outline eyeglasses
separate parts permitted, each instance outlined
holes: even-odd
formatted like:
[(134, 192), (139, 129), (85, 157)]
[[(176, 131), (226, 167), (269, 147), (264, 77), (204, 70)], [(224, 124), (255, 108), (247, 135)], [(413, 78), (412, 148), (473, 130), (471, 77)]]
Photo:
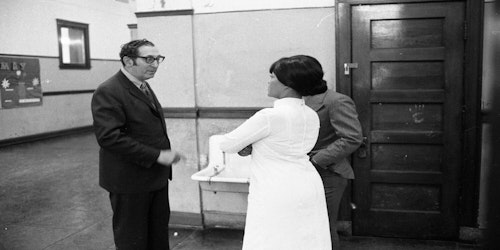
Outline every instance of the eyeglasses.
[(163, 56), (154, 57), (152, 56), (145, 57), (141, 56), (133, 56), (137, 58), (142, 58), (144, 59), (146, 63), (151, 64), (156, 60), (158, 63), (158, 64), (162, 62), (166, 58)]

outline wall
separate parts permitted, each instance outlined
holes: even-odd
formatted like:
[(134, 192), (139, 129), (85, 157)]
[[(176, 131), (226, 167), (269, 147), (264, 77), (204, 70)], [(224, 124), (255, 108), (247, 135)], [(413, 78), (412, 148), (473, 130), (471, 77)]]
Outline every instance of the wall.
[[(38, 58), (40, 65), (40, 78), (43, 92), (52, 94), (43, 97), (43, 105), (39, 106), (10, 109), (0, 109), (0, 141), (15, 138), (89, 126), (92, 122), (90, 107), (91, 90), (119, 69), (119, 46), (130, 39), (130, 32), (126, 24), (137, 22), (133, 13), (135, 7), (130, 4), (116, 1), (84, 0), (44, 0), (32, 1), (2, 0), (0, 4), (0, 31), (4, 34), (0, 40), (0, 52), (1, 56)], [(59, 69), (58, 37), (56, 19), (89, 24), (89, 32), (91, 64), (91, 69), (81, 70)], [(72, 92), (82, 90), (90, 90), (85, 93), (76, 94)]]
[[(229, 132), (243, 122), (240, 109), (258, 110), (263, 107), (271, 106), (274, 100), (266, 96), (270, 64), (281, 57), (297, 54), (308, 54), (316, 57), (322, 62), (330, 87), (334, 86), (335, 50), (334, 7), (311, 7), (308, 1), (295, 1), (295, 5), (280, 9), (260, 1), (260, 6), (250, 8), (241, 3), (231, 5), (229, 1), (213, 1), (208, 5), (199, 7), (200, 0), (190, 7), (184, 2), (175, 1), (167, 2), (163, 8), (159, 7), (157, 1), (146, 3), (139, 0), (137, 17), (138, 37), (145, 37), (154, 42), (166, 59), (161, 65), (154, 79), (149, 81), (165, 110), (186, 110), (188, 114), (181, 118), (172, 117), (167, 119), (167, 125), (173, 148), (184, 152), (187, 156), (187, 160), (175, 165), (173, 180), (170, 185), (171, 208), (173, 212), (194, 220), (202, 220), (199, 216), (202, 208), (198, 183), (190, 179), (191, 175), (205, 167), (208, 153), (208, 139), (211, 135)], [(207, 111), (218, 118), (195, 114), (196, 109)], [(234, 110), (221, 115), (217, 110)], [(297, 3), (302, 3), (302, 7), (298, 7)]]
[(315, 57), (321, 62), (325, 72), (325, 80), (333, 86), (335, 73), (334, 8), (311, 8), (309, 9), (292, 9), (232, 12), (213, 14), (195, 14), (194, 34), (195, 38), (197, 105), (203, 107), (258, 107), (271, 106), (274, 99), (267, 97), (267, 82), (269, 78), (269, 68), (272, 63), (282, 57), (300, 54), (307, 54)]

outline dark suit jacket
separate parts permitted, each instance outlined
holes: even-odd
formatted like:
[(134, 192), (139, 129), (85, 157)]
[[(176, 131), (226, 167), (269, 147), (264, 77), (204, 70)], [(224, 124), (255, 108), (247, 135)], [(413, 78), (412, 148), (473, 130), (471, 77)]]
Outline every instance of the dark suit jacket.
[(148, 98), (120, 71), (101, 84), (94, 92), (91, 105), (96, 137), (100, 146), (99, 159), (99, 183), (104, 189), (114, 193), (132, 193), (147, 192), (160, 189), (168, 184), (168, 179), (171, 179), (171, 166), (166, 166), (155, 163), (162, 149), (170, 149), (170, 144), (160, 103), (151, 91), (154, 98), (156, 107), (152, 105)]
[(305, 97), (305, 103), (314, 110), (316, 111), (320, 119), (320, 129), (318, 139), (315, 146), (311, 152), (312, 158), (320, 167), (329, 169), (348, 179), (354, 179), (354, 172), (347, 158), (361, 145), (362, 139), (362, 131), (354, 102), (348, 96), (341, 94), (329, 89), (324, 93), (312, 96)]

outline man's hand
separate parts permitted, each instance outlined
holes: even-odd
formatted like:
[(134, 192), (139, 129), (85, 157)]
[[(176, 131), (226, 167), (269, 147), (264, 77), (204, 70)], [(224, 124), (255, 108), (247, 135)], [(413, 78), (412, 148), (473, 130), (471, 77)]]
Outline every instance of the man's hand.
[(164, 165), (170, 165), (179, 161), (182, 159), (185, 159), (185, 156), (178, 152), (169, 150), (162, 150), (157, 160), (158, 163)]
[(249, 145), (241, 150), (241, 151), (238, 152), (238, 155), (243, 156), (247, 156), (251, 154), (252, 152), (252, 144)]

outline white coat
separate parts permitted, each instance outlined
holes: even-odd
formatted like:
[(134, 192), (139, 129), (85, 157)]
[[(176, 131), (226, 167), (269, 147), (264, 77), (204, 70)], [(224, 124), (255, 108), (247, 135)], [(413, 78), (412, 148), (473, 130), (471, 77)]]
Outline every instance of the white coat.
[(319, 119), (317, 114), (300, 99), (296, 98), (283, 98), (275, 101), (274, 107), (261, 110), (233, 131), (225, 135), (221, 143), (221, 150), (230, 153), (235, 153), (252, 143), (253, 150), (251, 155), (252, 159), (247, 214), (243, 244), (243, 250), (331, 250), (331, 244), (326, 203), (323, 185), (320, 177), (313, 165), (309, 161), (308, 153), (316, 143), (319, 131)]

